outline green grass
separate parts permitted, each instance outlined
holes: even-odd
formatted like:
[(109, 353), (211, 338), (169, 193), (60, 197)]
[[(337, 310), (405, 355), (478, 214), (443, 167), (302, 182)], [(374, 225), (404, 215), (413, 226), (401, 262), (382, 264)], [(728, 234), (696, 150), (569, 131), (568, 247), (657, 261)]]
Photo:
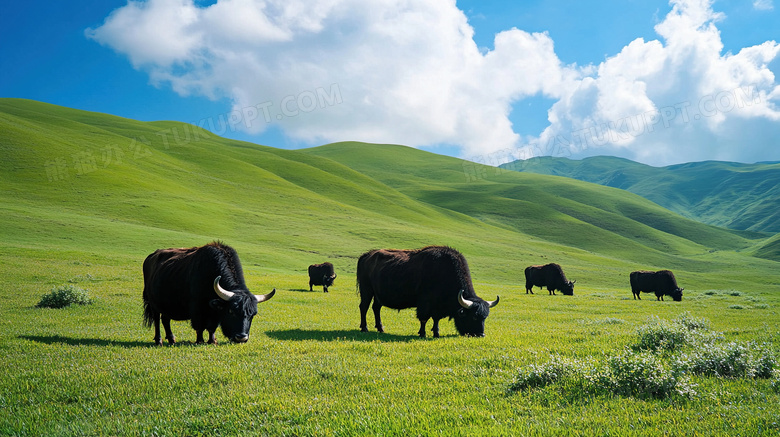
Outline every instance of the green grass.
[[(484, 168), (484, 179), (468, 180), (464, 162), (403, 147), (344, 143), (293, 152), (223, 139), (189, 128), (190, 140), (184, 141), (185, 125), (169, 122), (145, 123), (22, 100), (0, 99), (0, 213), (1, 361), (7, 370), (0, 382), (0, 435), (515, 435), (586, 434), (639, 435), (666, 433), (719, 435), (778, 433), (775, 406), (780, 397), (771, 380), (693, 376), (697, 397), (652, 399), (621, 395), (571, 392), (552, 386), (517, 392), (509, 390), (520, 368), (558, 356), (573, 360), (601, 359), (634, 344), (637, 330), (651, 315), (670, 320), (685, 312), (710, 320), (710, 328), (729, 341), (765, 341), (778, 350), (778, 263), (750, 256), (752, 249), (774, 241), (708, 226), (672, 214), (638, 196), (577, 181)], [(156, 248), (200, 245), (219, 238), (239, 251), (250, 290), (261, 294), (277, 288), (277, 296), (260, 306), (248, 344), (230, 345), (220, 333), (218, 346), (194, 346), (195, 334), (185, 321), (172, 323), (179, 345), (152, 348), (152, 332), (142, 326), (142, 260)], [(377, 247), (416, 248), (428, 244), (449, 244), (467, 257), (479, 296), (502, 299), (486, 321), (486, 338), (460, 338), (451, 321), (441, 321), (441, 339), (419, 339), (414, 311), (382, 311), (386, 333), (360, 333), (354, 275), (357, 256)], [(627, 273), (637, 268), (671, 268), (685, 289), (683, 302), (633, 301)], [(560, 263), (577, 283), (573, 297), (524, 294), (523, 267), (544, 261)], [(58, 309), (35, 308), (42, 294), (65, 284), (88, 290), (95, 303)], [(308, 292), (307, 265), (328, 260), (340, 274), (329, 293)], [(88, 154), (96, 158), (96, 165), (79, 175), (73, 161)], [(54, 178), (52, 163), (64, 158), (68, 178)], [(114, 145), (124, 152), (120, 160), (102, 156)], [(167, 149), (160, 132), (180, 132), (179, 143), (169, 135)]]

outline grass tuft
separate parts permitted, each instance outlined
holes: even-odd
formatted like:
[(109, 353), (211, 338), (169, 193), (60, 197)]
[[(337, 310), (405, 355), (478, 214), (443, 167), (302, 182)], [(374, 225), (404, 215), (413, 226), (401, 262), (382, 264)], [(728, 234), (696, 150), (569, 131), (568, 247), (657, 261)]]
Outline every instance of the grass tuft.
[(71, 284), (55, 287), (49, 292), (42, 296), (36, 307), (43, 308), (63, 308), (72, 305), (87, 305), (92, 304), (94, 300), (90, 296), (88, 291), (75, 286)]

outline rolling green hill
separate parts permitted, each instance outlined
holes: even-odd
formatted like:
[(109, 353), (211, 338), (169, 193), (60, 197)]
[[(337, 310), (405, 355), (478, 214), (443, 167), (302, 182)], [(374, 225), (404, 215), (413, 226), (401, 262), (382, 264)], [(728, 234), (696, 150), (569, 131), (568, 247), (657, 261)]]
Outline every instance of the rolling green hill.
[(777, 208), (780, 198), (780, 163), (767, 163), (747, 164), (712, 161), (682, 164), (656, 168), (621, 158), (598, 156), (577, 161), (564, 158), (542, 157), (502, 164), (502, 168), (524, 172), (563, 176), (626, 190), (646, 198), (679, 214), (705, 223), (732, 229), (771, 233), (780, 233), (780, 213)]
[[(470, 163), (401, 146), (340, 143), (295, 152), (220, 138), (190, 125), (172, 122), (146, 123), (23, 100), (0, 100), (1, 150), (5, 159), (0, 162), (2, 238), (6, 246), (27, 250), (93, 251), (138, 260), (158, 247), (199, 244), (218, 237), (234, 244), (265, 268), (281, 271), (297, 270), (322, 257), (341, 258), (341, 268), (350, 271), (356, 256), (374, 247), (418, 247), (428, 244), (448, 244), (470, 253), (476, 270), (497, 281), (518, 281), (523, 266), (548, 259), (575, 265), (585, 277), (605, 265), (618, 265), (622, 271), (635, 267), (672, 267), (704, 274), (722, 269), (717, 256), (707, 257), (710, 252), (736, 253), (763, 244), (756, 236), (704, 225), (679, 216), (625, 191), (572, 180), (479, 167), (480, 178), (470, 177)], [(623, 281), (615, 277), (604, 285)]]

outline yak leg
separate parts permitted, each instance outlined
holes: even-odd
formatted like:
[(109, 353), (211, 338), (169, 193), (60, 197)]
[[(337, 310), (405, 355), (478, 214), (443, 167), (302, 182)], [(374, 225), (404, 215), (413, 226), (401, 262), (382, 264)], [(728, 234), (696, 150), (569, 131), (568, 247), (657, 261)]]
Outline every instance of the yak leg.
[(438, 338), (440, 337), (439, 332), (439, 319), (434, 318), (433, 321), (433, 325), (432, 329), (433, 335), (434, 338)]
[(175, 344), (175, 337), (172, 333), (170, 325), (170, 318), (162, 315), (161, 320), (166, 334), (166, 338), (169, 344)]
[(313, 287), (312, 289), (313, 284), (310, 280), (309, 284), (310, 288), (310, 291), (313, 291)]
[(162, 346), (162, 340), (160, 332), (160, 315), (161, 314), (157, 313), (154, 316), (154, 322), (155, 334), (154, 339), (155, 345), (160, 346)]
[(419, 319), (420, 321), (420, 328), (418, 332), (418, 336), (422, 338), (424, 338), (426, 336), (426, 332), (425, 327), (427, 323), (428, 319), (429, 318), (424, 318), (426, 319)]
[(326, 294), (328, 291), (327, 285), (325, 285), (323, 286), (323, 290)]
[(203, 329), (198, 329), (200, 330), (196, 330), (196, 344), (201, 344), (205, 343), (204, 339), (203, 338)]
[(383, 326), (381, 320), (381, 315), (380, 313), (382, 305), (376, 300), (374, 300), (372, 307), (375, 317), (375, 326), (378, 332), (379, 332), (383, 333), (384, 331)]
[(555, 290), (553, 289), (548, 288), (548, 295), (555, 295)]
[(372, 299), (363, 297), (361, 300), (359, 307), (361, 316), (361, 321), (360, 328), (362, 332), (368, 332), (366, 316), (369, 307)]
[(212, 344), (216, 346), (217, 342), (215, 335), (216, 329), (212, 330), (208, 330), (209, 334), (208, 344)]

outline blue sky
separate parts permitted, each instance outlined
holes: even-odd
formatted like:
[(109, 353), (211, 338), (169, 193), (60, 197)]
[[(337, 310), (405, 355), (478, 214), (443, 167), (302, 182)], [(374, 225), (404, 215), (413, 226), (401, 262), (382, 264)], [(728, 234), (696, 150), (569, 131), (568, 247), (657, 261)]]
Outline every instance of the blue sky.
[(539, 155), (579, 157), (610, 154), (656, 165), (711, 159), (742, 161), (780, 160), (780, 59), (778, 43), (780, 15), (770, 0), (718, 1), (699, 0), (570, 2), (557, 0), (512, 2), (490, 1), (424, 2), (335, 0), (284, 1), (266, 0), (193, 1), (188, 0), (31, 2), (6, 3), (0, 16), (0, 97), (19, 97), (142, 120), (175, 120), (197, 124), (229, 137), (277, 147), (294, 148), (347, 140), (403, 144), (490, 164)]

